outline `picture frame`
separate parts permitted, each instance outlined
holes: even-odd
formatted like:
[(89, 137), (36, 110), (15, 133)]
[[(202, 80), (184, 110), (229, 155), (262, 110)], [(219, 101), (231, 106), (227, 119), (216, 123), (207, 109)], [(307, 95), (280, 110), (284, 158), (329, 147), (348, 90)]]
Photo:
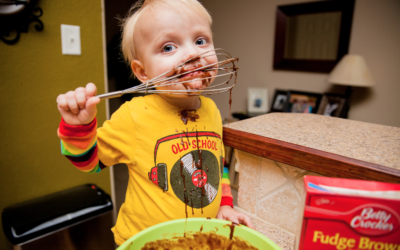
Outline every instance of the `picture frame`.
[(251, 87), (253, 88), (248, 88), (248, 98), (247, 111), (249, 114), (254, 113), (267, 113), (269, 108), (268, 99), (268, 89), (266, 88), (255, 88)]
[(288, 92), (285, 90), (276, 89), (275, 92), (273, 100), (271, 104), (271, 108), (270, 112), (283, 112), (288, 98), (287, 99)]
[(344, 95), (329, 93), (325, 93), (322, 98), (318, 109), (317, 114), (334, 117), (347, 118), (348, 104), (349, 106), (349, 100), (348, 96)]
[(292, 90), (288, 91), (288, 99), (285, 106), (284, 111), (284, 112), (297, 113), (317, 113), (322, 97), (322, 94), (309, 92), (295, 91)]
[(277, 6), (276, 13), (275, 42), (274, 48), (273, 65), (273, 69), (329, 73), (344, 55), (348, 53), (355, 0), (335, 1), (330, 1), (324, 1), (296, 4)]

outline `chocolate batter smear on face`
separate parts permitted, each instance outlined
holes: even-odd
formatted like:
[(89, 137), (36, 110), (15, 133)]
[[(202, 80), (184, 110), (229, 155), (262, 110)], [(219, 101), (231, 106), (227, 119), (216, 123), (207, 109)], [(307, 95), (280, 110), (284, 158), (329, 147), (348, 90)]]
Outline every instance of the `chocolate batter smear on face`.
[[(179, 78), (181, 82), (182, 81), (184, 80), (181, 80), (181, 78), (189, 74), (191, 74), (195, 72), (199, 72), (198, 71), (194, 71), (198, 68), (204, 67), (203, 66), (203, 64), (197, 64), (195, 65), (186, 67), (182, 67), (176, 70), (176, 74), (184, 74)], [(204, 72), (202, 69), (201, 72)], [(191, 72), (192, 70), (194, 72)], [(191, 73), (189, 73), (186, 72), (190, 72)], [(186, 74), (184, 73), (188, 73), (187, 74)]]
[(181, 117), (181, 119), (186, 126), (189, 120), (193, 122), (197, 122), (195, 121), (200, 118), (198, 114), (196, 114), (196, 110), (181, 110), (179, 113), (179, 114)]
[(210, 80), (212, 79), (208, 77), (211, 77), (212, 75), (211, 73), (207, 71), (207, 72), (204, 73), (204, 77), (208, 78), (206, 79), (203, 79), (203, 80), (202, 84), (206, 87), (210, 85)]
[[(182, 82), (183, 85), (187, 90), (192, 89), (191, 83), (197, 79), (201, 79), (202, 83), (201, 87), (195, 88), (200, 90), (205, 88), (209, 86), (211, 82), (211, 77), (214, 75), (212, 75), (210, 70), (206, 68), (204, 69), (204, 65), (200, 63), (191, 66), (181, 67), (177, 68), (173, 67), (173, 70), (171, 74), (174, 76), (178, 76), (177, 80), (174, 81), (177, 83)], [(190, 61), (195, 61), (199, 59), (200, 58), (192, 58), (194, 59)], [(196, 69), (201, 69), (199, 68), (203, 68), (203, 69), (196, 71)], [(217, 73), (216, 69), (214, 71)]]

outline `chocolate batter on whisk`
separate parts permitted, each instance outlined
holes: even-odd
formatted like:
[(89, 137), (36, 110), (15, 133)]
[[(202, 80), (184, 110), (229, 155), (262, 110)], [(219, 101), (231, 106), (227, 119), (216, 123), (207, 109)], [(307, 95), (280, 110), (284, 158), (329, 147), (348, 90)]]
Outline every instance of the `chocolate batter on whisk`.
[[(163, 94), (184, 95), (189, 96), (206, 95), (219, 94), (232, 89), (236, 85), (237, 71), (238, 69), (235, 64), (238, 60), (238, 58), (234, 58), (226, 51), (222, 49), (214, 49), (197, 55), (174, 67), (170, 70), (154, 78), (135, 87), (124, 90), (98, 95), (99, 99), (105, 99), (118, 97), (128, 93), (144, 93), (149, 94), (154, 93)], [(162, 87), (171, 86), (177, 84), (186, 84), (200, 80), (203, 82), (201, 88), (195, 89), (186, 88), (185, 90), (166, 90), (157, 89), (157, 87)], [(197, 60), (212, 56), (219, 56), (226, 59), (208, 65), (204, 65), (200, 63), (190, 66), (186, 66)], [(190, 78), (191, 73), (193, 75), (199, 74), (199, 77)], [(218, 78), (223, 80), (218, 83), (214, 81)], [(236, 78), (233, 83), (229, 82), (232, 78)], [(216, 75), (212, 75), (214, 71)], [(227, 84), (230, 86), (223, 86)]]

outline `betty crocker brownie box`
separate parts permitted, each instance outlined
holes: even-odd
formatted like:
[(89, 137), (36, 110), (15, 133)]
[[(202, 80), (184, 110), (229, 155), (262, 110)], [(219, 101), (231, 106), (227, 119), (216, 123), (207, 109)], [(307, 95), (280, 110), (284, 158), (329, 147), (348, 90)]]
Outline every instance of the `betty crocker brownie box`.
[(325, 177), (305, 176), (304, 181), (306, 193), (303, 222), (301, 232), (299, 250), (315, 250), (362, 250), (366, 249), (371, 250), (400, 250), (400, 184), (395, 184), (378, 182)]

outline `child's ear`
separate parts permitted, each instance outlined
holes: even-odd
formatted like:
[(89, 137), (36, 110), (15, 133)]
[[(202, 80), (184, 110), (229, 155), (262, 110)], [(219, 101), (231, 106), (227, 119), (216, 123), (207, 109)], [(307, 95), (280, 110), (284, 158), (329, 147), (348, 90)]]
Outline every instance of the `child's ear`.
[(137, 60), (133, 60), (131, 63), (131, 68), (136, 77), (142, 82), (145, 82), (149, 80), (144, 68), (143, 64), (139, 61)]

